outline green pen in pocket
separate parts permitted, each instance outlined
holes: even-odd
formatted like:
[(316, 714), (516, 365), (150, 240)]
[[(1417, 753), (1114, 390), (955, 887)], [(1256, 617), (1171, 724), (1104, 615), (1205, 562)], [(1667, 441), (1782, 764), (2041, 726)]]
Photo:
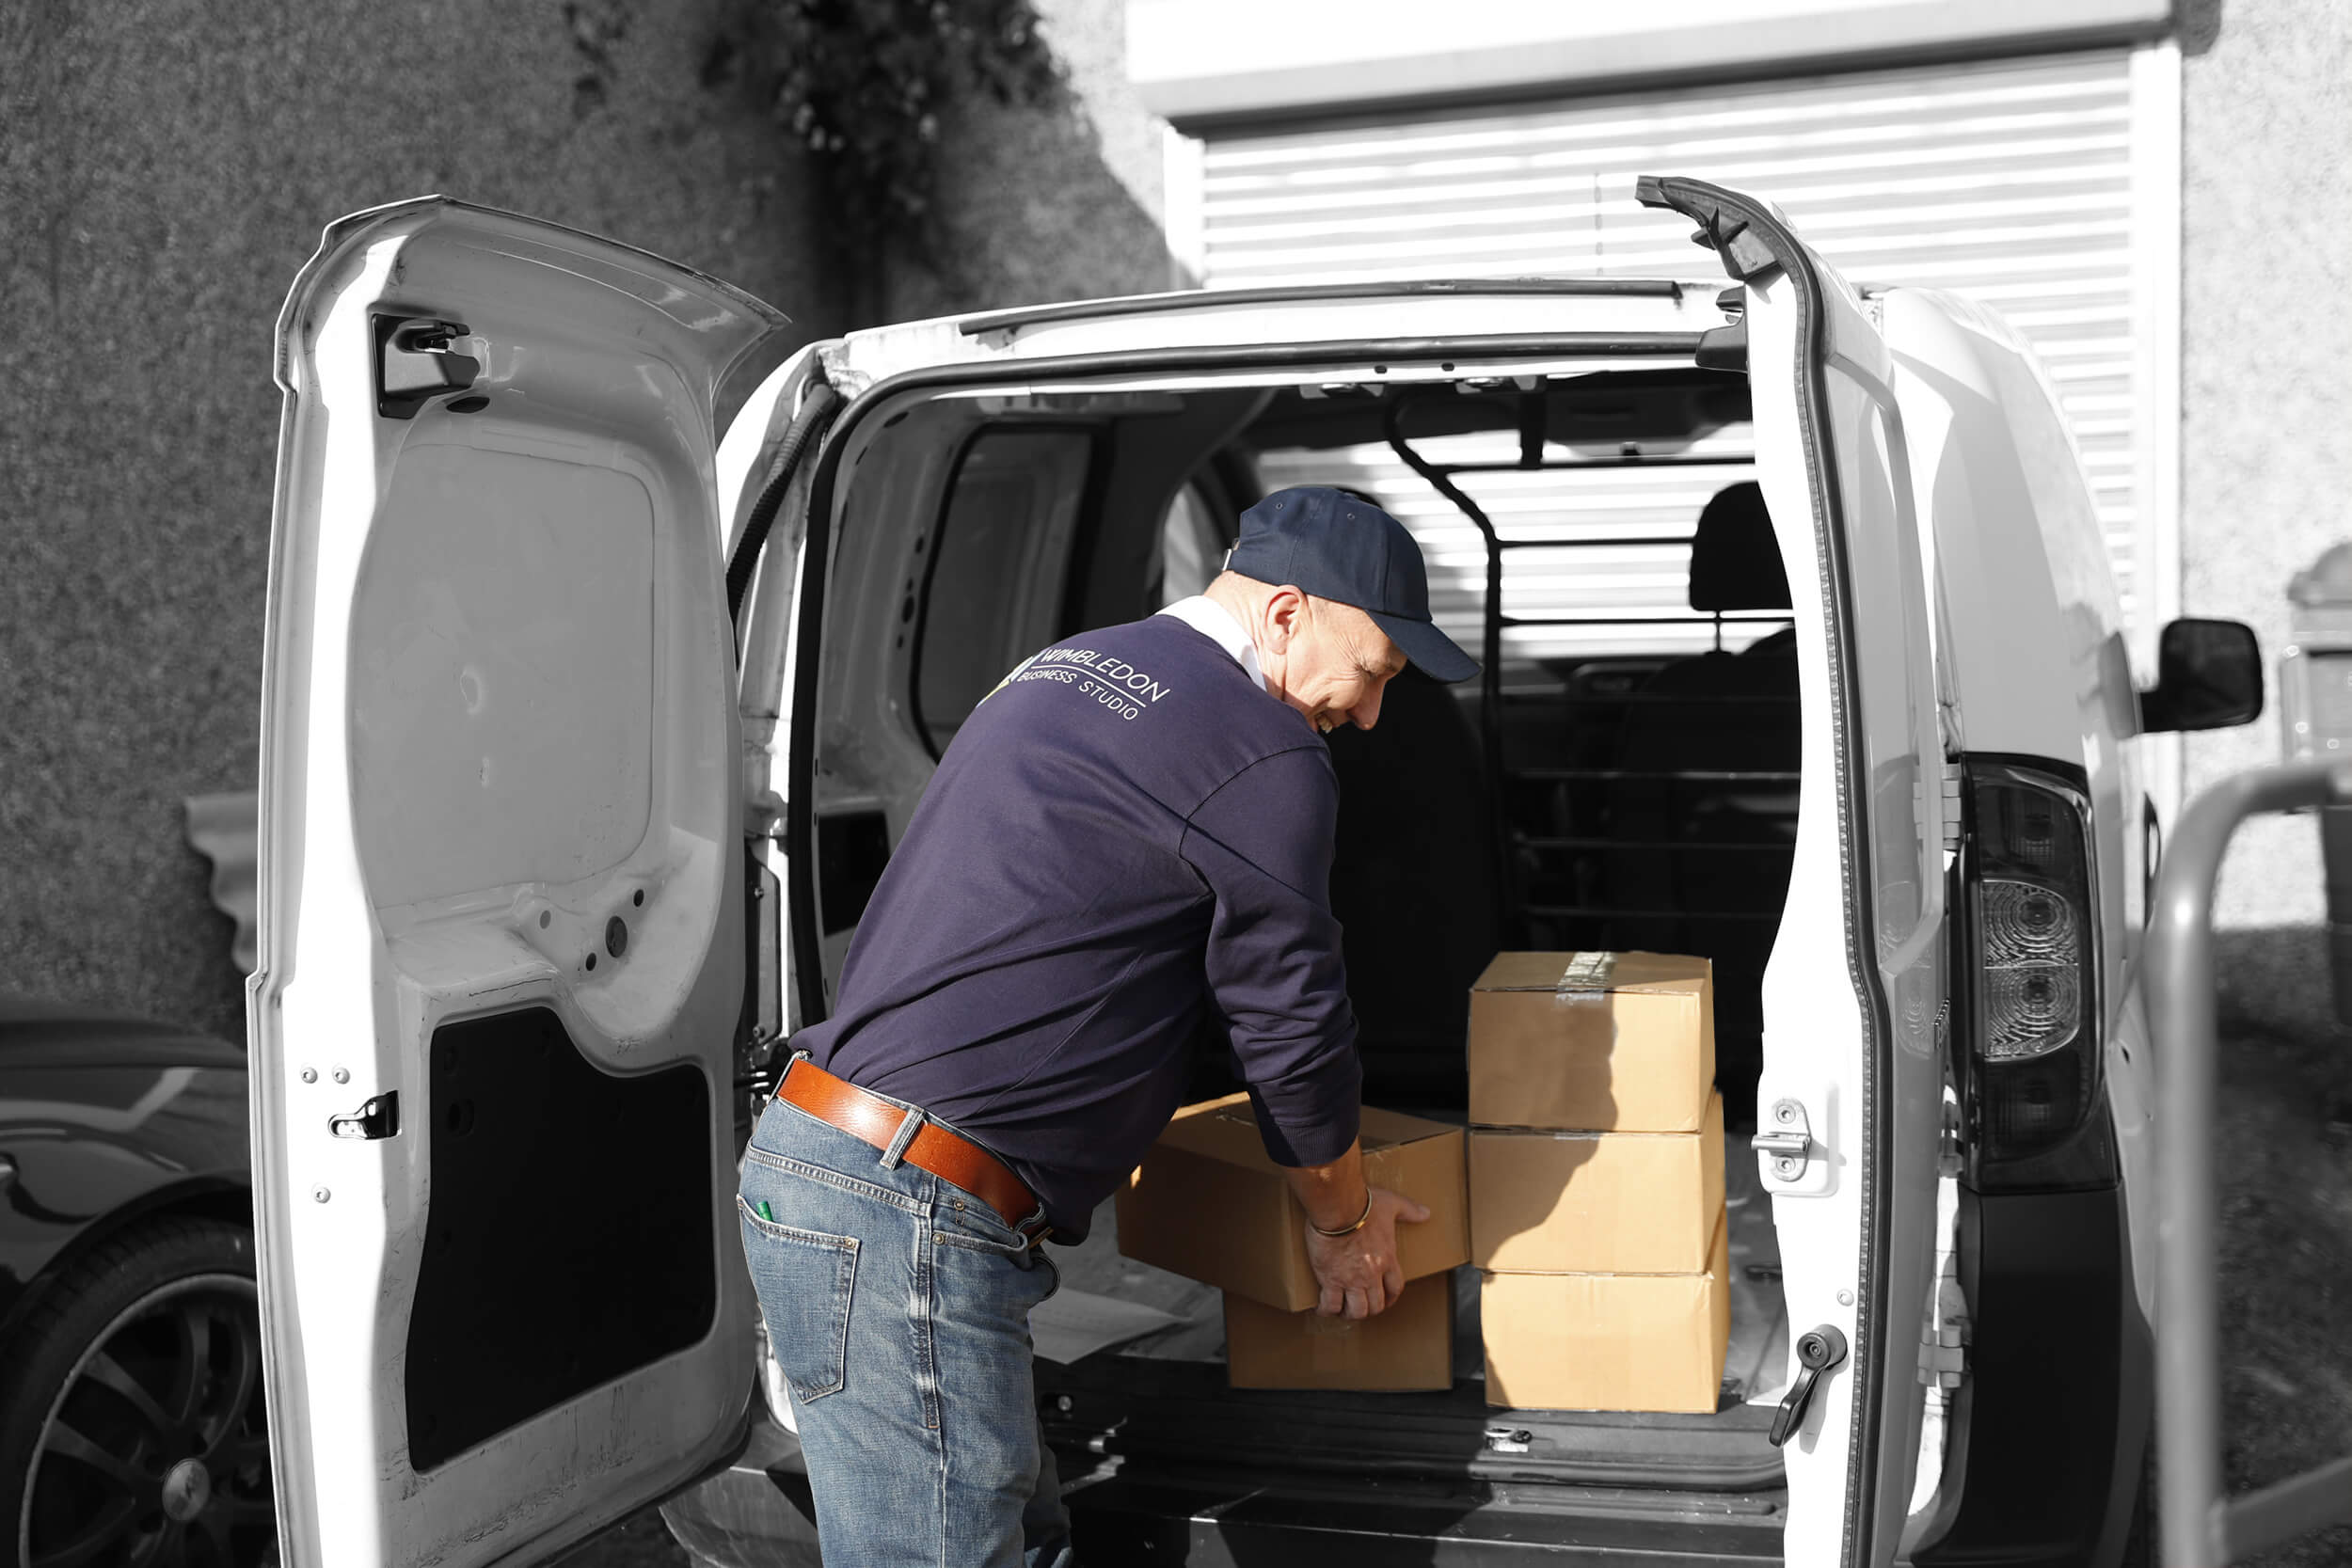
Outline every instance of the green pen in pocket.
[(759, 1218), (766, 1222), (774, 1223), (774, 1217), (768, 1202), (764, 1199), (755, 1201), (753, 1207)]

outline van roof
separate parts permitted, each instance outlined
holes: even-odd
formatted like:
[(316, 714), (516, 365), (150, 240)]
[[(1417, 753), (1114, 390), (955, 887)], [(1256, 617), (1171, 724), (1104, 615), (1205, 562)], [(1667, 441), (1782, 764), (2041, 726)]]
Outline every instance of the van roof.
[(1059, 303), (987, 311), (959, 319), (958, 329), (967, 337), (1043, 323), (1126, 316), (1209, 308), (1345, 300), (1413, 298), (1417, 296), (1563, 295), (1681, 298), (1686, 290), (1704, 286), (1673, 279), (1550, 276), (1379, 280), (1194, 289)]
[(1474, 358), (1481, 343), (1509, 355), (1526, 356), (1534, 340), (1560, 337), (1645, 342), (1645, 355), (1668, 337), (1690, 338), (1724, 324), (1724, 280), (1548, 276), (1499, 277), (1360, 280), (1198, 289), (976, 312), (862, 328), (850, 333), (825, 357), (837, 388), (851, 394), (904, 371), (952, 364), (1003, 363), (1184, 347), (1362, 343), (1401, 339), (1459, 341)]

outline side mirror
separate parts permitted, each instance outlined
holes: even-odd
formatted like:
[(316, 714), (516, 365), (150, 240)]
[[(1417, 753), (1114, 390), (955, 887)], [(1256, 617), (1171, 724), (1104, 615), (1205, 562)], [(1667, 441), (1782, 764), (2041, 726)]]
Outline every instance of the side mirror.
[(2264, 702), (2264, 679), (2258, 642), (2250, 627), (2233, 621), (2185, 618), (2167, 624), (2160, 634), (2157, 685), (2139, 693), (2142, 733), (2203, 730), (2242, 725), (2260, 716)]

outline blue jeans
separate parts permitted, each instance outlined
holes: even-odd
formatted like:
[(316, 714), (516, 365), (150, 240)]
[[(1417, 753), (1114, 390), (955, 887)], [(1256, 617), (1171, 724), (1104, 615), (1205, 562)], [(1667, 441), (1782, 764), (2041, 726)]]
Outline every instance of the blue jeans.
[(763, 1112), (744, 1158), (738, 1209), (749, 1269), (800, 1425), (824, 1560), (842, 1568), (1074, 1568), (1056, 1464), (1041, 1439), (1035, 1406), (1028, 1312), (1058, 1286), (1054, 1265), (977, 1196), (778, 1100)]

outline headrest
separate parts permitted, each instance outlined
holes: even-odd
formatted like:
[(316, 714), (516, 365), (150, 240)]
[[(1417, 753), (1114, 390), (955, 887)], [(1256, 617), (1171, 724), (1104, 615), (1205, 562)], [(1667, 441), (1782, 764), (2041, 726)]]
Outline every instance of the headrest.
[(1772, 527), (1757, 483), (1744, 482), (1724, 488), (1705, 506), (1692, 539), (1688, 595), (1691, 608), (1708, 612), (1790, 610), (1790, 593)]

